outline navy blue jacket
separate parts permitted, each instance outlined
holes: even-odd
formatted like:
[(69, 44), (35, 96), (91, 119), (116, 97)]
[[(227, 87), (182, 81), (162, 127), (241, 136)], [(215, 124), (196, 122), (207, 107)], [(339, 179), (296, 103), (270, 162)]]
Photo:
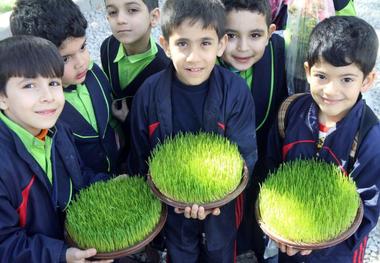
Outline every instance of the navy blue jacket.
[(129, 109), (131, 109), (133, 97), (134, 97), (137, 91), (144, 81), (150, 76), (162, 70), (167, 67), (170, 63), (170, 61), (161, 47), (157, 45), (158, 52), (152, 62), (140, 73), (136, 77), (127, 87), (120, 87), (118, 67), (118, 63), (113, 62), (117, 55), (120, 43), (112, 34), (102, 42), (101, 49), (101, 59), (102, 67), (104, 71), (108, 77), (111, 83), (112, 89), (114, 95), (114, 99), (127, 98), (127, 104)]
[(53, 173), (53, 183), (51, 184), (44, 171), (29, 153), (18, 136), (0, 120), (0, 139), (1, 143), (0, 156), (0, 262), (30, 262), (41, 263), (60, 262), (64, 261), (67, 247), (63, 240), (63, 229), (64, 211), (74, 194), (80, 189), (97, 180), (107, 178), (106, 174), (95, 174), (91, 171), (83, 168), (70, 131), (62, 123), (58, 123), (49, 133), (53, 130), (51, 158)]
[(353, 169), (349, 174), (348, 167), (349, 155), (355, 135), (359, 127), (362, 114), (365, 103), (361, 98), (347, 115), (336, 126), (336, 130), (327, 136), (322, 149), (318, 151), (316, 145), (318, 141), (319, 126), (318, 119), (318, 107), (309, 95), (298, 98), (291, 106), (288, 111), (285, 123), (286, 123), (285, 137), (282, 141), (278, 133), (278, 126), (274, 127), (270, 134), (268, 146), (268, 164), (270, 168), (276, 168), (282, 162), (294, 160), (298, 158), (309, 159), (317, 157), (329, 163), (334, 163), (351, 176), (356, 184), (364, 205), (364, 217), (360, 226), (356, 233), (345, 241), (331, 248), (314, 251), (308, 257), (297, 256), (288, 258), (282, 253), (280, 262), (327, 262), (335, 263), (360, 262), (364, 257), (364, 252), (368, 234), (374, 228), (379, 217), (380, 204), (379, 200), (380, 178), (380, 123), (371, 128), (361, 143), (357, 153), (357, 158)]
[[(111, 108), (112, 101), (111, 96), (111, 89), (107, 78), (103, 71), (94, 63), (92, 69), (87, 72), (86, 78), (84, 83), (86, 86), (90, 95), (97, 123), (98, 133), (88, 122), (70, 103), (66, 102), (63, 111), (60, 116), (60, 119), (67, 123), (72, 130), (79, 153), (85, 165), (97, 172), (116, 172), (118, 153), (114, 129), (110, 126)], [(64, 92), (68, 92), (76, 86), (69, 86), (64, 89)]]
[[(244, 80), (229, 71), (218, 66), (215, 66), (209, 78), (209, 88), (204, 107), (202, 130), (206, 132), (213, 132), (226, 137), (237, 144), (242, 155), (251, 173), (257, 158), (255, 127), (255, 118), (254, 103)], [(169, 68), (147, 79), (137, 93), (134, 100), (131, 113), (131, 150), (128, 161), (130, 174), (146, 174), (148, 170), (147, 161), (151, 151), (159, 142), (163, 142), (167, 137), (173, 135), (171, 92), (174, 70), (173, 65)], [(218, 217), (210, 216), (203, 222), (209, 248), (214, 249), (220, 248), (233, 238), (241, 219), (241, 208), (236, 208), (234, 202), (232, 202), (221, 208), (221, 213)], [(175, 217), (174, 212), (170, 212), (167, 224), (174, 225), (173, 229), (180, 232), (186, 219)]]

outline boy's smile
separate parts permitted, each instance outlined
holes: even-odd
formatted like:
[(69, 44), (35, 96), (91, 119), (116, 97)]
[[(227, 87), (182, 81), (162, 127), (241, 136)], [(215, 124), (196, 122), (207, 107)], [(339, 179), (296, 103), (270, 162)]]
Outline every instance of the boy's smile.
[(217, 33), (213, 27), (204, 28), (203, 24), (199, 21), (194, 23), (190, 22), (190, 20), (186, 20), (177, 27), (173, 29), (168, 42), (162, 37), (160, 40), (168, 56), (172, 59), (178, 79), (183, 83), (187, 85), (199, 85), (208, 79), (215, 64), (216, 58), (222, 54), (224, 50), (226, 41), (226, 36), (219, 40)]
[(355, 104), (361, 92), (364, 92), (368, 90), (374, 80), (374, 74), (372, 71), (365, 79), (362, 71), (354, 64), (352, 64), (345, 66), (336, 67), (323, 60), (316, 63), (309, 69), (308, 63), (305, 63), (305, 68), (308, 81), (310, 85), (310, 91), (314, 100), (318, 105), (320, 109), (319, 117), (322, 124), (329, 126), (341, 120), (350, 110)]
[(65, 100), (64, 98), (61, 81), (59, 78), (46, 78), (40, 76), (33, 78), (11, 77), (7, 82), (5, 90), (6, 94), (0, 95), (0, 107), (1, 109), (7, 117), (34, 135), (40, 134), (41, 129), (47, 129), (54, 126), (63, 108)]
[(252, 67), (256, 62), (262, 58), (269, 39), (272, 33), (275, 29), (275, 25), (268, 26), (264, 15), (257, 12), (253, 12), (245, 10), (232, 10), (227, 13), (226, 22), (226, 33), (228, 37), (228, 41), (227, 46), (222, 58), (225, 62), (241, 72)]

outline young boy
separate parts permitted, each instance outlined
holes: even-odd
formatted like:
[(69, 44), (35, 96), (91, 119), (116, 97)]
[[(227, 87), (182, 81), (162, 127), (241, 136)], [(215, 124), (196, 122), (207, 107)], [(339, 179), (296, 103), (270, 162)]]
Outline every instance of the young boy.
[[(251, 173), (257, 157), (256, 147), (254, 103), (244, 80), (227, 70), (215, 65), (216, 57), (222, 55), (228, 38), (224, 34), (225, 14), (223, 4), (218, 0), (167, 0), (163, 6), (161, 23), (163, 35), (160, 39), (166, 53), (174, 62), (169, 67), (146, 80), (135, 96), (131, 113), (131, 131), (132, 146), (128, 164), (132, 174), (146, 174), (148, 170), (147, 161), (152, 150), (158, 143), (180, 132), (196, 132), (201, 131), (217, 133), (236, 143)], [(241, 219), (241, 196), (223, 207), (207, 211), (195, 204), (183, 210), (174, 207), (170, 208), (165, 230), (168, 255), (171, 262), (232, 262), (234, 258), (234, 247), (236, 231)]]
[(87, 26), (87, 22), (77, 5), (71, 0), (18, 0), (10, 19), (10, 25), (13, 35), (33, 35), (42, 37), (51, 41), (57, 46), (65, 64), (64, 74), (62, 79), (66, 102), (60, 118), (68, 124), (73, 132), (79, 152), (86, 166), (97, 172), (116, 172), (118, 153), (114, 129), (110, 126), (111, 114), (111, 88), (106, 76), (98, 66), (91, 61), (86, 45), (85, 33)]
[(153, 74), (160, 71), (168, 66), (170, 62), (162, 49), (151, 36), (151, 30), (159, 23), (160, 12), (158, 6), (158, 0), (105, 0), (107, 17), (112, 33), (113, 34), (103, 41), (101, 48), (101, 60), (103, 68), (111, 83), (113, 92), (115, 99), (126, 99), (128, 108), (131, 110), (132, 100), (137, 90), (146, 79)]
[(63, 234), (64, 213), (74, 194), (79, 190), (94, 181), (107, 178), (106, 174), (97, 174), (84, 170), (75, 146), (73, 138), (67, 127), (57, 120), (64, 106), (64, 98), (61, 79), (64, 71), (63, 61), (54, 44), (44, 39), (31, 36), (16, 36), (0, 41), (0, 138), (1, 142), (0, 161), (0, 262), (30, 262), (34, 263), (49, 262), (81, 262), (97, 253), (95, 249), (81, 250), (74, 248), (70, 248), (65, 244)]
[(271, 9), (267, 0), (223, 0), (226, 10), (226, 33), (229, 39), (225, 50), (220, 60), (220, 64), (244, 78), (247, 83), (255, 102), (256, 128), (259, 159), (255, 166), (252, 182), (245, 191), (245, 203), (243, 220), (238, 233), (238, 255), (253, 249), (259, 262), (263, 262), (264, 244), (263, 234), (255, 219), (254, 212), (254, 205), (259, 189), (259, 185), (264, 179), (267, 173), (264, 163), (267, 144), (267, 137), (269, 130), (275, 119), (280, 103), (288, 96), (285, 77), (284, 39), (276, 34), (272, 34), (276, 28), (271, 22)]
[[(327, 162), (334, 163), (355, 181), (364, 205), (364, 217), (359, 228), (350, 238), (331, 248), (313, 251), (297, 251), (279, 243), (281, 251), (280, 262), (331, 262), (335, 263), (358, 262), (363, 261), (368, 234), (375, 226), (379, 216), (380, 162), (380, 125), (377, 119), (375, 123), (366, 134), (362, 134), (363, 138), (358, 146), (355, 159), (350, 158), (350, 154), (355, 137), (362, 126), (361, 121), (371, 109), (367, 107), (360, 93), (367, 91), (374, 82), (375, 74), (373, 70), (377, 56), (378, 42), (375, 30), (364, 20), (354, 17), (331, 17), (318, 24), (312, 32), (310, 40), (307, 60), (305, 64), (306, 75), (311, 88), (310, 93), (297, 98), (288, 108), (285, 121), (285, 138), (281, 138), (278, 127), (274, 127), (269, 138), (268, 155), (268, 162), (271, 168), (276, 168), (280, 163), (302, 158), (307, 159), (318, 158)], [(311, 253), (307, 256), (302, 256)]]

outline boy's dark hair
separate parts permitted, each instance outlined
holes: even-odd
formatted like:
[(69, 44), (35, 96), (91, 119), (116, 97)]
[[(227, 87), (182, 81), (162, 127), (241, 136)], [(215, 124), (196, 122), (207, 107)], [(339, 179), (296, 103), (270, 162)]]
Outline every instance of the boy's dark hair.
[(0, 93), (6, 94), (5, 87), (8, 81), (12, 77), (16, 77), (35, 78), (39, 76), (47, 78), (62, 78), (64, 71), (64, 62), (58, 51), (57, 47), (51, 42), (43, 38), (32, 36), (22, 36), (21, 35), (7, 38), (0, 41)]
[(143, 0), (143, 1), (148, 8), (149, 11), (151, 11), (156, 8), (158, 8), (158, 0)]
[(162, 9), (161, 20), (161, 27), (164, 38), (168, 41), (170, 35), (174, 29), (182, 24), (186, 20), (190, 20), (190, 23), (193, 24), (200, 22), (203, 24), (203, 28), (213, 27), (215, 29), (219, 39), (224, 35), (225, 23), (225, 10), (223, 5), (220, 0), (167, 0), (164, 4)]
[(266, 23), (268, 27), (269, 27), (272, 22), (271, 17), (271, 8), (270, 4), (268, 0), (222, 0), (223, 3), (225, 7), (227, 13), (234, 10), (238, 11), (242, 11), (244, 10), (252, 12), (255, 12), (265, 16)]
[(373, 27), (365, 21), (357, 17), (349, 16), (335, 16), (326, 19), (316, 25), (311, 34), (309, 44), (307, 59), (310, 69), (315, 63), (319, 62), (323, 59), (332, 65), (337, 67), (349, 65), (353, 63), (357, 65), (363, 73), (365, 78), (372, 70), (375, 66), (379, 44), (377, 35)]
[(52, 41), (57, 47), (61, 46), (63, 41), (70, 37), (81, 37), (85, 36), (87, 25), (87, 21), (76, 4), (71, 0), (17, 0), (10, 18), (10, 28), (13, 35), (32, 35), (41, 37)]

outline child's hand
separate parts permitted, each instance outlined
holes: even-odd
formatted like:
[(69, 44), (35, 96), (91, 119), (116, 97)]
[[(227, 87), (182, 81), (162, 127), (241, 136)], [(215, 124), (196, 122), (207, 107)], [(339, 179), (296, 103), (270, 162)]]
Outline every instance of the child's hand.
[(112, 112), (113, 116), (119, 120), (119, 121), (124, 122), (129, 112), (128, 106), (127, 105), (125, 97), (124, 99), (112, 101)]
[(210, 210), (205, 210), (203, 206), (198, 206), (197, 204), (193, 204), (193, 206), (191, 207), (187, 207), (184, 209), (179, 208), (175, 208), (174, 211), (179, 214), (184, 213), (184, 216), (189, 219), (191, 218), (196, 219), (203, 220), (210, 214), (217, 216), (220, 214), (220, 210), (219, 208), (215, 208)]
[(113, 260), (107, 260), (93, 261), (85, 260), (96, 255), (97, 251), (93, 248), (85, 250), (81, 250), (77, 248), (72, 247), (66, 250), (66, 261), (69, 263), (80, 263), (89, 262), (106, 263), (113, 262)]
[(311, 250), (299, 250), (292, 247), (288, 246), (284, 244), (275, 242), (277, 246), (280, 250), (282, 253), (286, 253), (288, 256), (292, 256), (298, 253), (304, 256), (308, 255), (313, 251)]

